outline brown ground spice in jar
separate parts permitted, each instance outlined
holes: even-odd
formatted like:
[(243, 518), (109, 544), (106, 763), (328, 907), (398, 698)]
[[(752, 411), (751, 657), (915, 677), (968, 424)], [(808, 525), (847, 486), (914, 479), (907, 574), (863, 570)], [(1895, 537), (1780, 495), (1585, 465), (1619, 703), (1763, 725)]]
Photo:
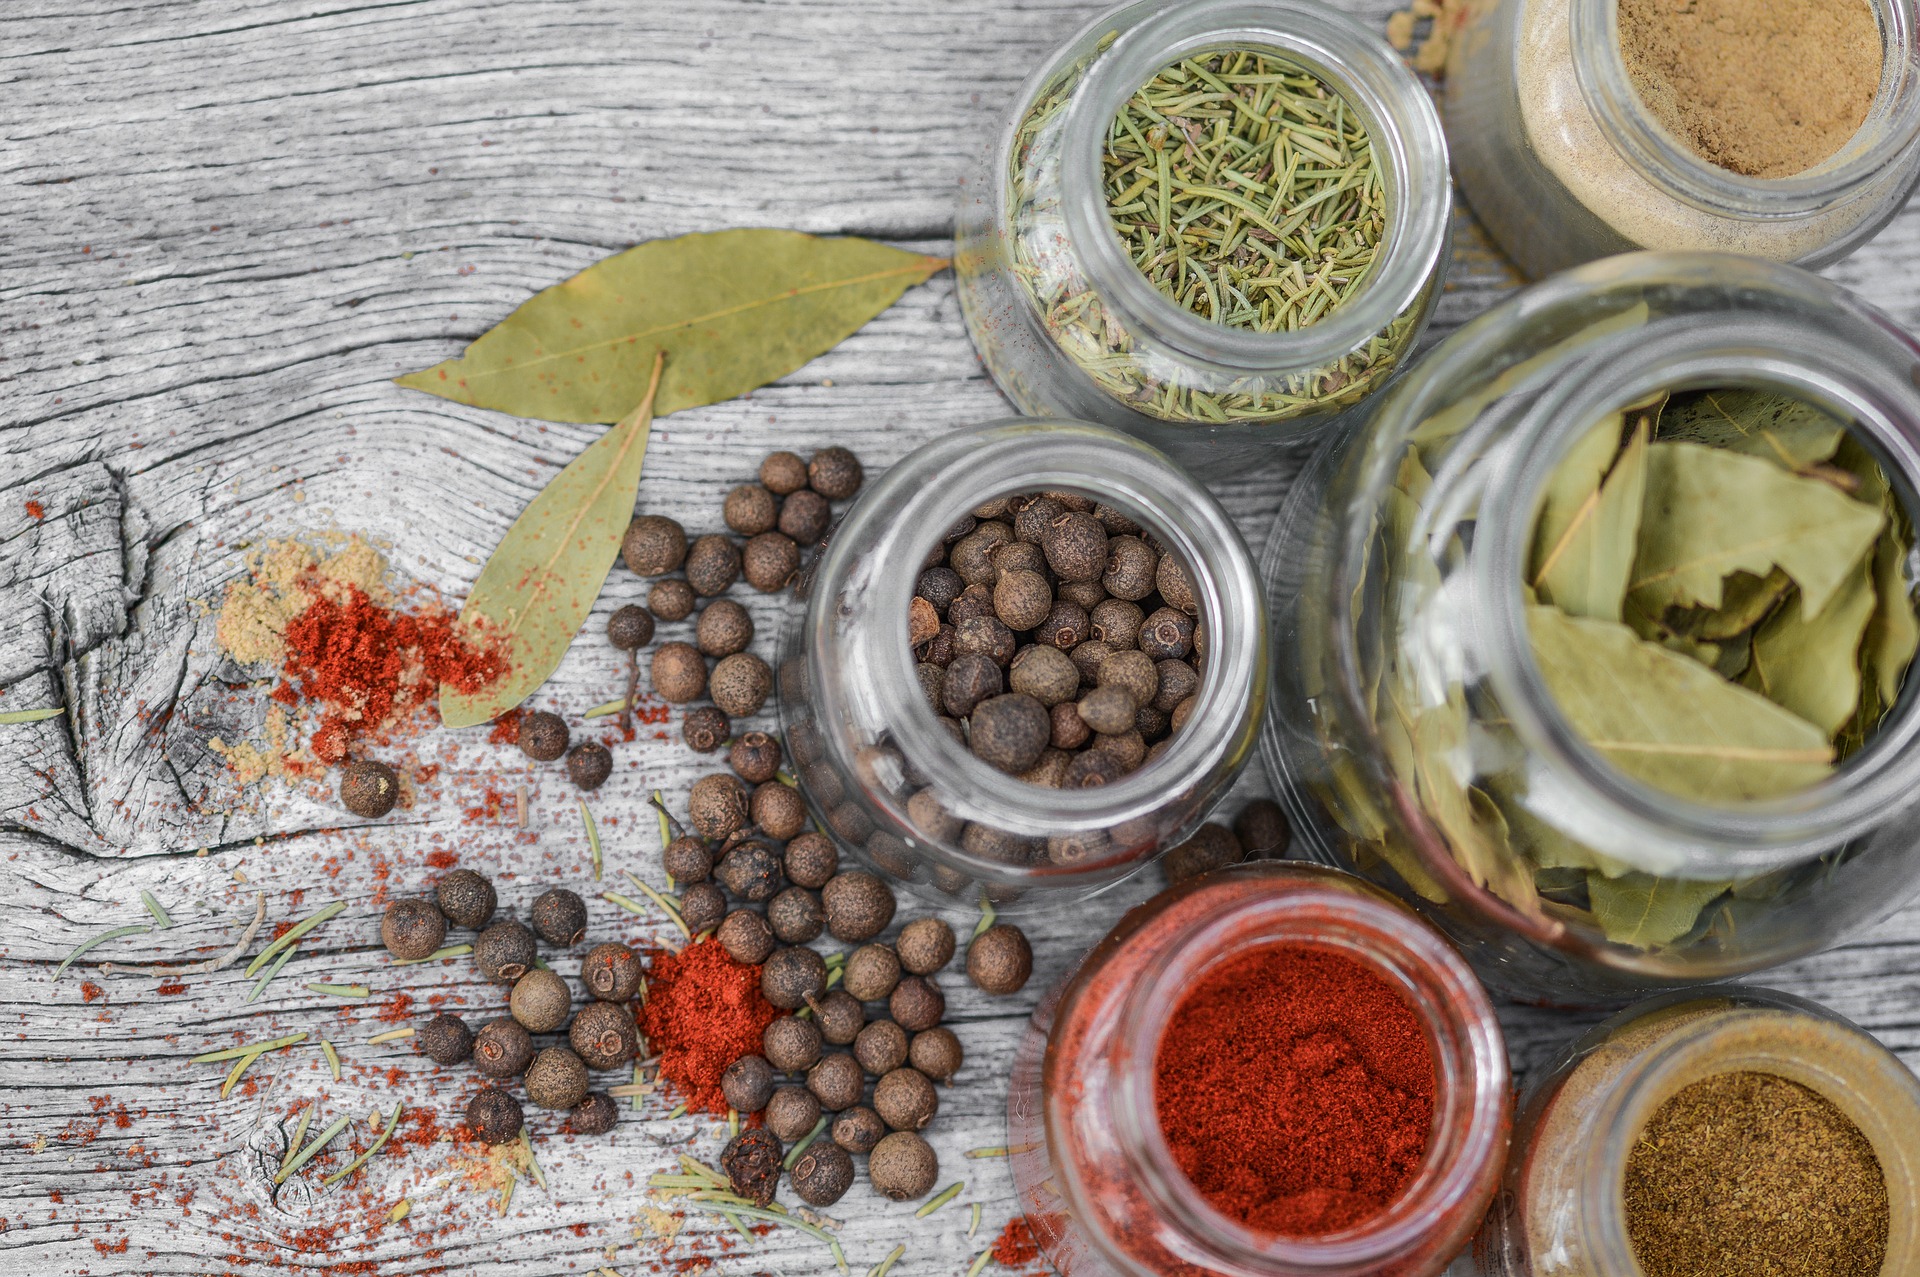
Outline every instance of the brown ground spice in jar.
[(1867, 0), (1619, 0), (1618, 33), (1627, 72), (1644, 104), (1665, 128), (1704, 159), (1738, 174), (1768, 179), (1789, 177), (1819, 164), (1841, 149), (1863, 124), (1879, 88), (1883, 57), (1878, 21)]
[(1742, 1070), (1712, 1076), (1684, 1088), (1660, 1105), (1638, 1139), (1623, 1174), (1626, 1224), (1636, 1259), (1650, 1277), (1879, 1277), (1887, 1255), (1890, 1219), (1886, 1178), (1868, 1140), (1838, 1106), (1811, 1088), (1772, 1074)]

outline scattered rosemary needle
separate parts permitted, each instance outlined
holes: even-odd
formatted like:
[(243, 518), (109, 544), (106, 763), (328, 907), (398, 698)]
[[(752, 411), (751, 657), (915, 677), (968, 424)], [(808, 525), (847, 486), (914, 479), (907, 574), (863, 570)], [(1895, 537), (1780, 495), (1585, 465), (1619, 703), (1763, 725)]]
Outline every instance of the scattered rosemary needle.
[(518, 1181), (510, 1177), (503, 1186), (497, 1206), (497, 1212), (503, 1216), (507, 1213), (510, 1204)]
[(280, 952), (265, 972), (261, 975), (252, 988), (245, 1001), (250, 1004), (258, 998), (265, 988), (281, 971), (293, 955), (297, 946), (290, 946)]
[(385, 1128), (369, 1147), (341, 1170), (323, 1178), (322, 1187), (330, 1185), (349, 1176), (358, 1169), (382, 1147), (387, 1143), (396, 1127), (404, 1107), (403, 1102), (396, 1101), (394, 1111)]
[(983, 1212), (981, 1203), (975, 1201), (971, 1206), (971, 1219), (966, 1235), (968, 1239), (972, 1239), (977, 1232), (982, 1219)]
[(344, 1130), (351, 1120), (350, 1115), (342, 1115), (327, 1126), (308, 1146), (282, 1167), (275, 1177), (275, 1185), (282, 1184), (295, 1172), (305, 1165)]
[(171, 927), (172, 922), (167, 912), (153, 895), (149, 891), (143, 890), (140, 893), (143, 903), (159, 927), (163, 929)]
[(296, 924), (261, 951), (244, 971), (247, 976), (253, 976), (279, 952), (293, 945), (303, 936), (345, 909), (345, 902), (335, 901), (315, 912)]
[(63, 715), (67, 711), (62, 707), (50, 707), (37, 709), (0, 712), (0, 725), (30, 723), (49, 719)]
[(315, 1111), (313, 1105), (308, 1105), (303, 1110), (293, 1133), (289, 1140), (279, 1169), (284, 1170), (298, 1151)]
[(526, 1165), (534, 1181), (543, 1192), (547, 1192), (547, 1184), (542, 1170), (534, 1153), (529, 1133), (523, 1125), (519, 1139), (521, 1151)]
[(69, 966), (84, 953), (99, 945), (121, 937), (150, 932), (154, 927), (143, 924), (136, 924), (113, 928), (83, 942), (72, 950), (55, 970), (52, 978), (56, 982)]
[(637, 1112), (641, 1107), (642, 1097), (646, 1093), (639, 1089), (644, 1084), (641, 1064), (635, 1064), (633, 1068), (633, 1085), (631, 1105), (631, 1109)]
[(691, 940), (691, 933), (678, 909), (662, 895), (640, 879), (630, 871), (624, 871), (633, 885), (656, 903), (668, 916), (682, 934)]
[(977, 939), (993, 926), (997, 918), (997, 912), (989, 898), (983, 892), (980, 901), (982, 913), (972, 934), (973, 938)]
[(1004, 1158), (1010, 1155), (1011, 1149), (1007, 1146), (995, 1146), (972, 1149), (967, 1151), (964, 1156), (970, 1159)]
[(684, 1102), (679, 1104), (671, 1111), (667, 1115), (667, 1120), (674, 1120), (684, 1115), (687, 1111), (687, 1107)]
[(234, 1059), (255, 1052), (263, 1053), (304, 1042), (309, 1036), (308, 1032), (303, 1031), (261, 1042), (207, 1052), (191, 1057), (190, 1063), (208, 1063)]
[(389, 1213), (388, 1218), (388, 1223), (396, 1223), (408, 1217), (411, 1212), (412, 1204), (410, 1198), (403, 1198), (396, 1203)]
[(238, 1083), (243, 1074), (254, 1064), (263, 1052), (256, 1050), (243, 1055), (235, 1061), (219, 1092), (219, 1097), (223, 1099), (227, 1097)]
[(393, 960), (392, 965), (415, 965), (468, 955), (474, 950), (471, 943), (463, 943), (443, 947), (422, 958)]
[(900, 1243), (879, 1263), (869, 1270), (866, 1277), (885, 1277), (899, 1259), (904, 1255), (906, 1248), (905, 1243)]
[(924, 1218), (934, 1213), (958, 1195), (965, 1187), (964, 1181), (957, 1181), (921, 1206), (915, 1213), (915, 1218)]
[(974, 1261), (967, 1271), (966, 1277), (978, 1277), (978, 1275), (992, 1258), (993, 1250), (989, 1248), (981, 1253)]
[(622, 711), (626, 706), (628, 698), (623, 697), (591, 707), (581, 715), (585, 719), (592, 719), (616, 714)]
[(589, 845), (591, 856), (592, 876), (594, 881), (599, 881), (602, 876), (602, 848), (596, 825), (591, 813), (583, 800), (577, 800), (577, 806), (583, 821)]
[(370, 990), (367, 986), (335, 984), (320, 982), (313, 982), (305, 986), (308, 990), (319, 994), (350, 999), (364, 999), (370, 997)]
[(409, 1026), (388, 1031), (375, 1035), (367, 1040), (369, 1045), (377, 1045), (414, 1036), (415, 1029)]
[(729, 1107), (728, 1114), (728, 1125), (730, 1136), (738, 1136), (740, 1128), (740, 1121), (738, 1111)]
[(336, 1082), (340, 1081), (342, 1077), (342, 1071), (338, 1055), (332, 1043), (325, 1039), (321, 1039), (319, 1045), (331, 1071), (332, 1080)]
[(656, 808), (658, 816), (658, 824), (662, 850), (672, 841), (669, 815), (666, 808), (661, 790), (654, 790), (652, 797), (652, 805)]
[(752, 1206), (690, 1199), (682, 1203), (683, 1207), (724, 1215), (733, 1215), (793, 1227), (828, 1244), (840, 1272), (847, 1274), (849, 1270), (836, 1238), (817, 1226), (786, 1213)]
[(823, 1114), (809, 1132), (799, 1139), (787, 1153), (783, 1161), (783, 1169), (791, 1170), (805, 1151), (820, 1135), (829, 1123), (829, 1116)]

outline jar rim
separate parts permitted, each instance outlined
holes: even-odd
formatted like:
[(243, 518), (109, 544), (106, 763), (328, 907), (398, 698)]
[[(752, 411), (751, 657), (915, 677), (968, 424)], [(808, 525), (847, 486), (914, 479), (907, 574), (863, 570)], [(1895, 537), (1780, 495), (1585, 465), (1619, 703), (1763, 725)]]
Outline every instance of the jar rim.
[(1881, 80), (1865, 122), (1836, 154), (1802, 172), (1781, 178), (1751, 177), (1726, 169), (1700, 156), (1656, 120), (1631, 82), (1618, 33), (1619, 0), (1571, 0), (1568, 13), (1575, 78), (1585, 101), (1607, 142), (1676, 199), (1710, 214), (1739, 219), (1788, 219), (1812, 216), (1861, 191), (1920, 148), (1920, 4), (1915, 0), (1867, 0), (1879, 24), (1883, 53)]
[[(1144, 342), (1163, 341), (1187, 361), (1226, 375), (1281, 373), (1340, 359), (1418, 305), (1434, 274), (1443, 268), (1452, 205), (1447, 145), (1437, 109), (1412, 72), (1384, 40), (1349, 16), (1313, 0), (1188, 0), (1165, 8), (1122, 34), (1091, 62), (1065, 113), (1061, 171), (1063, 211), (1070, 239), (1090, 284)], [(1211, 322), (1165, 296), (1135, 267), (1106, 211), (1100, 161), (1109, 125), (1125, 100), (1167, 66), (1199, 52), (1244, 45), (1273, 49), (1325, 80), (1366, 120), (1388, 198), (1388, 225), (1381, 254), (1358, 293), (1308, 327), (1288, 332), (1260, 333)], [(1117, 11), (1092, 20), (1064, 48), (1070, 52), (1095, 33), (1111, 29)]]

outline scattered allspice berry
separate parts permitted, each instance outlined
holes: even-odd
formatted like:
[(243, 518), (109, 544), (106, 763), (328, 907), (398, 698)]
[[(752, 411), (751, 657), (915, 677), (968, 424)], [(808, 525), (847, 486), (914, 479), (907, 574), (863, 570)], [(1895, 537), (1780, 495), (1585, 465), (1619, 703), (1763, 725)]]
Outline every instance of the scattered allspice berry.
[(766, 959), (761, 970), (762, 992), (768, 1002), (778, 1009), (793, 1011), (805, 1006), (809, 995), (817, 997), (824, 993), (827, 971), (824, 958), (815, 950), (804, 947), (788, 947), (777, 950)]
[(843, 500), (853, 497), (863, 482), (863, 469), (855, 454), (842, 447), (835, 446), (824, 449), (815, 455), (808, 464), (809, 487), (829, 500)]
[(787, 878), (796, 885), (816, 890), (824, 887), (838, 872), (838, 852), (831, 839), (819, 832), (809, 831), (801, 834), (788, 843), (784, 853), (784, 867)]
[(1023, 932), (1011, 924), (1000, 923), (992, 927), (971, 942), (967, 954), (966, 967), (968, 975), (975, 985), (990, 994), (1005, 995), (1016, 992), (1024, 986), (1032, 972), (1032, 950)]
[(718, 659), (747, 650), (755, 633), (750, 614), (741, 604), (729, 599), (716, 599), (701, 612), (696, 622), (694, 643), (705, 656)]
[(730, 490), (723, 502), (723, 520), (731, 530), (742, 535), (751, 536), (770, 530), (777, 519), (777, 503), (774, 494), (762, 485), (756, 483), (740, 485)]
[(485, 1086), (471, 1098), (466, 1108), (465, 1123), (477, 1139), (489, 1145), (503, 1144), (518, 1138), (524, 1123), (523, 1111), (517, 1099), (501, 1088)]
[(475, 1035), (472, 1056), (474, 1068), (485, 1077), (499, 1079), (516, 1076), (524, 1072), (533, 1058), (531, 1037), (523, 1026), (513, 1019), (502, 1017), (487, 1021)]
[(721, 1078), (721, 1089), (728, 1106), (738, 1112), (748, 1114), (761, 1111), (770, 1100), (774, 1090), (775, 1076), (770, 1062), (760, 1055), (745, 1055), (727, 1067)]
[(875, 1190), (891, 1200), (902, 1201), (920, 1197), (932, 1190), (938, 1175), (938, 1158), (928, 1143), (915, 1132), (896, 1131), (882, 1138), (872, 1151), (869, 1164), (869, 1177)]
[(708, 672), (705, 659), (696, 647), (689, 643), (674, 641), (660, 644), (654, 651), (650, 664), (651, 683), (656, 694), (669, 704), (683, 704), (697, 700), (707, 692)]
[(759, 712), (771, 693), (773, 684), (772, 672), (764, 660), (750, 652), (738, 652), (720, 660), (711, 673), (708, 692), (716, 705), (732, 717), (748, 717)]
[(775, 779), (782, 761), (782, 747), (776, 738), (762, 731), (750, 731), (734, 739), (729, 754), (729, 765), (745, 783), (756, 785)]
[(821, 888), (827, 929), (834, 938), (851, 943), (866, 941), (882, 932), (892, 920), (896, 907), (896, 900), (890, 888), (877, 877), (864, 871), (851, 870), (838, 874)]
[(574, 747), (568, 754), (566, 766), (570, 779), (577, 788), (590, 792), (598, 789), (610, 777), (612, 769), (612, 755), (606, 747), (596, 742), (584, 742)]
[(866, 1023), (864, 1006), (843, 989), (829, 990), (823, 997), (808, 1000), (824, 1041), (834, 1045), (848, 1045), (854, 1042)]
[(711, 534), (695, 539), (688, 551), (685, 563), (685, 576), (695, 595), (712, 598), (726, 592), (739, 577), (741, 565), (740, 550), (730, 538), (719, 534)]
[(531, 1033), (551, 1033), (565, 1025), (571, 1008), (570, 993), (564, 980), (552, 970), (537, 968), (526, 972), (514, 985), (509, 1000), (509, 1008), (514, 1019)]
[(765, 903), (775, 896), (786, 886), (780, 857), (768, 843), (756, 838), (750, 838), (735, 844), (716, 868), (716, 878), (733, 894), (752, 904)]
[(751, 819), (756, 826), (769, 837), (783, 843), (796, 837), (805, 830), (807, 818), (806, 803), (796, 789), (778, 781), (769, 781), (755, 788), (749, 802)]
[(625, 1003), (596, 1001), (582, 1008), (574, 1017), (568, 1028), (569, 1044), (587, 1068), (599, 1070), (620, 1068), (635, 1056), (638, 1043), (637, 1028), (632, 1014)]
[(554, 761), (563, 756), (570, 742), (570, 732), (563, 718), (557, 714), (547, 711), (532, 711), (521, 719), (518, 729), (517, 741), (523, 753), (537, 761)]
[(635, 604), (626, 604), (617, 609), (608, 617), (607, 630), (610, 643), (618, 650), (631, 652), (643, 647), (652, 640), (655, 630), (655, 618), (647, 609)]
[(856, 1037), (852, 1047), (853, 1055), (864, 1071), (877, 1077), (886, 1075), (906, 1063), (910, 1049), (909, 1036), (898, 1024), (890, 1020), (878, 1020), (865, 1025)]
[(604, 1093), (594, 1092), (588, 1094), (574, 1109), (568, 1119), (568, 1125), (574, 1133), (582, 1135), (600, 1135), (612, 1130), (618, 1119), (618, 1107), (613, 1098)]
[(711, 877), (714, 865), (712, 853), (703, 840), (688, 835), (672, 839), (662, 851), (663, 870), (678, 884), (690, 884), (704, 882)]
[(710, 753), (722, 747), (732, 735), (732, 728), (728, 716), (715, 706), (704, 705), (689, 709), (682, 719), (682, 732), (685, 743), (696, 753)]
[(535, 956), (536, 945), (533, 933), (518, 921), (506, 919), (495, 923), (480, 933), (475, 942), (473, 956), (476, 965), (485, 977), (497, 983), (512, 984), (531, 967)]
[(788, 887), (772, 898), (768, 905), (767, 922), (774, 936), (785, 944), (796, 945), (809, 943), (821, 934), (824, 924), (824, 913), (819, 899), (811, 892), (799, 887)]
[(828, 1206), (839, 1200), (851, 1186), (854, 1175), (852, 1159), (845, 1150), (828, 1141), (815, 1141), (801, 1156), (789, 1173), (789, 1178), (796, 1195), (808, 1204), (818, 1207)]
[(742, 572), (749, 585), (764, 593), (773, 593), (785, 588), (798, 573), (801, 559), (798, 543), (785, 533), (769, 531), (752, 537), (742, 550)]
[(721, 1163), (734, 1193), (763, 1207), (773, 1200), (781, 1174), (784, 1151), (779, 1139), (763, 1127), (743, 1131), (729, 1142), (721, 1154)]
[(1233, 828), (1247, 859), (1278, 859), (1284, 857), (1290, 842), (1289, 822), (1279, 804), (1269, 799), (1256, 799), (1246, 805), (1233, 821)]
[(889, 998), (889, 1011), (894, 1021), (902, 1028), (910, 1032), (918, 1032), (935, 1027), (944, 1015), (945, 1006), (944, 997), (936, 985), (926, 977), (910, 975), (902, 978)]
[(551, 888), (536, 899), (531, 911), (533, 929), (540, 938), (558, 947), (569, 947), (583, 939), (587, 922), (587, 911), (583, 900), (577, 893), (565, 888)]
[(847, 1109), (836, 1117), (829, 1128), (830, 1137), (836, 1145), (854, 1154), (870, 1154), (887, 1132), (885, 1124), (875, 1111), (862, 1104)]
[(391, 767), (375, 760), (363, 759), (349, 763), (343, 768), (340, 786), (341, 803), (349, 812), (367, 819), (377, 819), (389, 813), (397, 802), (400, 791), (398, 775)]
[(914, 975), (930, 975), (944, 968), (952, 959), (956, 950), (956, 938), (950, 925), (938, 917), (922, 917), (905, 925), (893, 945), (902, 969)]
[(803, 1086), (791, 1085), (777, 1088), (764, 1109), (767, 1128), (783, 1141), (789, 1144), (802, 1138), (810, 1132), (818, 1122), (822, 1111), (817, 1097)]
[(881, 1077), (875, 1087), (873, 1107), (891, 1129), (917, 1131), (925, 1128), (937, 1113), (938, 1101), (934, 1087), (926, 1076), (913, 1067), (898, 1067)]
[(688, 543), (684, 528), (677, 521), (661, 516), (638, 516), (631, 522), (622, 542), (622, 557), (630, 570), (640, 576), (658, 576), (678, 569), (687, 557)]
[(771, 1020), (763, 1034), (763, 1053), (767, 1061), (775, 1070), (786, 1073), (804, 1072), (821, 1058), (822, 1040), (818, 1028), (811, 1020), (787, 1015)]
[(929, 1077), (941, 1081), (950, 1081), (963, 1064), (964, 1055), (960, 1042), (952, 1030), (944, 1027), (936, 1027), (916, 1034), (910, 1044), (908, 1060), (912, 1067)]
[(800, 545), (809, 546), (819, 541), (825, 534), (831, 519), (831, 509), (825, 498), (809, 489), (801, 489), (790, 494), (783, 500), (777, 526), (779, 531)]
[(826, 1054), (807, 1074), (807, 1087), (819, 1100), (823, 1108), (837, 1113), (859, 1103), (864, 1089), (864, 1075), (860, 1066), (851, 1055), (840, 1053)]
[(778, 496), (785, 496), (808, 485), (808, 467), (803, 459), (790, 451), (777, 451), (768, 455), (762, 462), (758, 472), (759, 481), (769, 491)]
[(490, 880), (470, 869), (455, 869), (441, 878), (435, 889), (435, 899), (441, 912), (452, 925), (478, 930), (491, 920), (497, 906), (497, 894)]
[(691, 933), (698, 936), (717, 927), (727, 912), (726, 894), (715, 883), (699, 882), (687, 887), (681, 894), (681, 915)]
[(591, 996), (597, 999), (617, 1003), (628, 1003), (638, 994), (644, 973), (644, 965), (638, 954), (627, 945), (615, 942), (605, 942), (594, 946), (588, 951), (581, 968), (582, 980)]
[(435, 905), (423, 899), (405, 898), (392, 902), (385, 911), (381, 925), (381, 937), (385, 946), (394, 957), (403, 960), (416, 960), (428, 957), (440, 947), (446, 935), (446, 920)]
[(437, 1015), (418, 1031), (416, 1042), (420, 1051), (438, 1064), (449, 1065), (463, 1063), (470, 1059), (473, 1051), (474, 1035), (463, 1020), (452, 1014), (442, 1013)]
[(541, 1050), (527, 1068), (524, 1083), (529, 1100), (538, 1107), (550, 1110), (571, 1110), (585, 1098), (589, 1084), (586, 1066), (572, 1050), (566, 1047), (552, 1046)]
[(692, 588), (683, 578), (667, 578), (657, 582), (650, 588), (648, 596), (648, 609), (659, 621), (671, 623), (684, 620), (693, 613), (697, 600)]
[(890, 946), (875, 943), (864, 945), (849, 956), (844, 965), (843, 986), (851, 996), (863, 1002), (882, 1001), (892, 993), (901, 976), (901, 967), (897, 955)]
[(730, 911), (720, 924), (714, 937), (735, 961), (748, 966), (754, 966), (762, 964), (776, 947), (774, 934), (765, 917), (751, 909), (740, 908)]
[(693, 785), (689, 798), (689, 818), (698, 833), (707, 839), (723, 839), (747, 826), (749, 818), (748, 795), (740, 782), (730, 774), (716, 773), (702, 778)]

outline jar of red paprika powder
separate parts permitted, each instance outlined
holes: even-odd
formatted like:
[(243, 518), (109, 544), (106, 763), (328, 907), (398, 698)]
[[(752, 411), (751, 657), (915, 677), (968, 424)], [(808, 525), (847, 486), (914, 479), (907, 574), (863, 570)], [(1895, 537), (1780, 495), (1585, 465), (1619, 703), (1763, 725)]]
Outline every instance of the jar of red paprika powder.
[(1440, 1273), (1470, 1238), (1497, 1187), (1507, 1147), (1510, 1099), (1504, 1039), (1485, 991), (1449, 942), (1389, 895), (1350, 876), (1303, 864), (1263, 862), (1211, 873), (1169, 890), (1129, 913), (1036, 1012), (1010, 1080), (1009, 1119), (1016, 1189), (1035, 1236), (1062, 1277), (1218, 1274), (1241, 1277), (1419, 1277)]

